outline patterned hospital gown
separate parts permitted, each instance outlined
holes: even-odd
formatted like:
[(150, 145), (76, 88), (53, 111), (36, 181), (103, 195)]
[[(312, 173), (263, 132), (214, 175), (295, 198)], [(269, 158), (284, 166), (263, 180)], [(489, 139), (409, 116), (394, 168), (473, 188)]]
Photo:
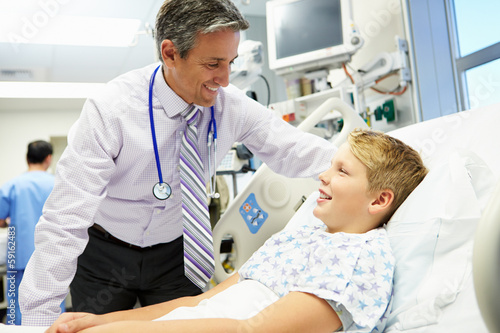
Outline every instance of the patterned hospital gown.
[(382, 228), (374, 229), (364, 234), (332, 233), (325, 232), (325, 224), (312, 226), (306, 225), (294, 229), (284, 230), (272, 236), (239, 270), (240, 278), (256, 280), (268, 287), (281, 297), (293, 291), (306, 292), (327, 300), (337, 313), (342, 322), (344, 331), (371, 332), (382, 332), (385, 326), (386, 316), (389, 312), (392, 293), (392, 283), (394, 267), (394, 260), (386, 231)]

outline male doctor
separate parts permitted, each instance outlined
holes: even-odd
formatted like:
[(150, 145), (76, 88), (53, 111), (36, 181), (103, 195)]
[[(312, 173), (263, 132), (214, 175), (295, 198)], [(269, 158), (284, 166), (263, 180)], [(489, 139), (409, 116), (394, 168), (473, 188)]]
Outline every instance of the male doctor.
[[(70, 130), (67, 147), (57, 167), (55, 186), (36, 229), (36, 249), (26, 269), (20, 292), (20, 301), (24, 325), (50, 325), (59, 316), (59, 305), (70, 287), (74, 311), (101, 313), (131, 308), (138, 302), (143, 306), (201, 292), (205, 283), (188, 271), (186, 260), (185, 230), (185, 182), (181, 177), (183, 140), (194, 122), (198, 135), (187, 139), (204, 168), (200, 175), (204, 184), (209, 181), (219, 163), (235, 141), (242, 142), (274, 171), (290, 177), (315, 177), (328, 167), (336, 148), (321, 138), (301, 132), (273, 115), (270, 111), (228, 83), (231, 65), (236, 57), (241, 32), (250, 26), (230, 0), (166, 0), (157, 15), (155, 38), (161, 62), (125, 74), (109, 82), (100, 93), (86, 101), (79, 119)], [(206, 144), (211, 121), (212, 106), (218, 135), (217, 153), (213, 153), (214, 146)], [(184, 115), (196, 110), (197, 120), (185, 120)], [(206, 268), (207, 278), (214, 271)], [(214, 254), (204, 253), (208, 258)]]

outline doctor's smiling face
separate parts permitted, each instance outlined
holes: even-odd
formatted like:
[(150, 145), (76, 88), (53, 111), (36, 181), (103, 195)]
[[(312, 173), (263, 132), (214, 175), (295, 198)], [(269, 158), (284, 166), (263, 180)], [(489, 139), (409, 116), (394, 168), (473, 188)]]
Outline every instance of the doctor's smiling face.
[(228, 29), (204, 34), (198, 34), (195, 47), (189, 51), (186, 57), (182, 58), (173, 43), (169, 40), (164, 40), (161, 45), (161, 53), (164, 64), (164, 74), (167, 84), (186, 102), (208, 107), (214, 105), (220, 87), (226, 87), (229, 83), (229, 77), (231, 70), (231, 65), (237, 56), (237, 51), (240, 38), (240, 33)]

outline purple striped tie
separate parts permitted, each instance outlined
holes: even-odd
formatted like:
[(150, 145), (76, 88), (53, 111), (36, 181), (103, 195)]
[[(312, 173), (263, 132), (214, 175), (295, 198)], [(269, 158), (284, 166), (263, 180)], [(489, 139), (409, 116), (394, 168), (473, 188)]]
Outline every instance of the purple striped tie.
[(200, 288), (204, 288), (214, 272), (213, 241), (207, 202), (207, 198), (203, 167), (197, 145), (197, 130), (196, 125), (199, 112), (192, 104), (187, 109), (182, 112), (182, 116), (186, 119), (188, 125), (182, 139), (180, 158), (180, 172), (182, 200), (184, 251), (185, 274), (190, 280)]

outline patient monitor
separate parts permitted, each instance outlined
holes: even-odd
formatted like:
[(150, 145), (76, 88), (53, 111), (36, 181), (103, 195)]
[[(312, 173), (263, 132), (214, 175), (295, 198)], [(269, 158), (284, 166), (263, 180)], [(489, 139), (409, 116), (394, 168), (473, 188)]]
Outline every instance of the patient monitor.
[(350, 61), (351, 57), (364, 43), (359, 30), (353, 22), (351, 4), (350, 0), (274, 0), (266, 2), (266, 20), (267, 24), (269, 67), (279, 75), (288, 76), (323, 69), (339, 68), (342, 63)]
[[(214, 228), (213, 236), (214, 240), (215, 270), (214, 278), (218, 283), (232, 275), (225, 270), (221, 261), (221, 245), (226, 235), (230, 235), (234, 242), (233, 247), (236, 253), (233, 265), (236, 271), (257, 249), (256, 244), (262, 245), (270, 236), (283, 228), (310, 193), (318, 189), (319, 183), (311, 179), (293, 179), (278, 175), (269, 169), (266, 165), (262, 165), (254, 175), (245, 189), (238, 194)], [(329, 113), (333, 110), (340, 112), (344, 120), (344, 126), (341, 132), (332, 144), (339, 145), (346, 140), (348, 133), (357, 127), (367, 127), (362, 118), (347, 104), (336, 98), (330, 98), (300, 124), (299, 129), (308, 132)]]

